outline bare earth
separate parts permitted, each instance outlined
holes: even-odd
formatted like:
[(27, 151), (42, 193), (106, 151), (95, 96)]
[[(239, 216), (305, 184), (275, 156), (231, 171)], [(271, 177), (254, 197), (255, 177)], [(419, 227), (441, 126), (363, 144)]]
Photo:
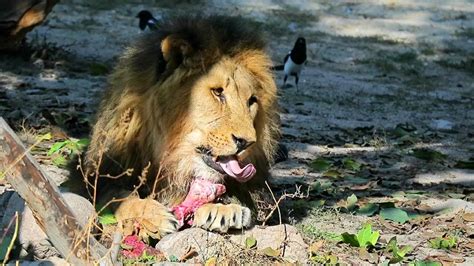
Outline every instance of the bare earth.
[[(474, 3), (468, 0), (430, 1), (388, 0), (372, 1), (306, 0), (284, 1), (180, 1), (174, 5), (169, 1), (109, 1), (105, 3), (89, 0), (68, 0), (57, 5), (46, 22), (27, 36), (34, 54), (0, 57), (0, 113), (32, 145), (34, 136), (52, 131), (54, 138), (33, 151), (34, 155), (60, 183), (68, 174), (52, 163), (46, 152), (52, 143), (66, 134), (75, 137), (87, 137), (90, 121), (97, 105), (98, 94), (105, 88), (107, 75), (125, 46), (140, 35), (135, 16), (141, 9), (148, 9), (161, 18), (182, 12), (201, 14), (227, 14), (247, 17), (266, 32), (269, 39), (269, 50), (276, 64), (280, 64), (298, 36), (303, 36), (307, 39), (309, 60), (302, 74), (298, 91), (294, 86), (282, 88), (282, 72), (275, 72), (282, 108), (283, 142), (289, 149), (289, 160), (274, 166), (272, 182), (276, 194), (294, 191), (297, 184), (305, 191), (309, 187), (309, 196), (303, 201), (288, 201), (282, 205), (286, 223), (292, 223), (298, 228), (308, 244), (321, 243), (322, 247), (308, 253), (311, 262), (321, 263), (331, 255), (335, 255), (341, 263), (358, 264), (381, 263), (391, 256), (382, 251), (391, 236), (397, 236), (398, 243), (415, 247), (402, 263), (418, 260), (428, 260), (467, 265), (474, 265), (474, 225), (466, 213), (474, 213)], [(333, 238), (342, 232), (356, 233), (367, 220), (380, 232), (381, 238), (375, 249), (368, 255)], [(356, 211), (371, 202), (382, 208), (388, 203), (418, 216), (403, 224), (383, 219), (377, 210), (370, 218)], [(456, 236), (456, 247), (446, 250), (431, 248), (427, 240), (445, 236)], [(3, 207), (2, 195), (9, 187), (0, 180), (0, 211)], [(347, 198), (353, 194), (357, 196), (356, 206), (347, 208)]]

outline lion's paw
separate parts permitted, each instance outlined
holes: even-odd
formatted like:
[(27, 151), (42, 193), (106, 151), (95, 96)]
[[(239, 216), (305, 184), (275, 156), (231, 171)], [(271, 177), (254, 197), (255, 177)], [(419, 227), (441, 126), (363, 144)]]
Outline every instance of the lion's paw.
[(205, 204), (196, 210), (194, 217), (193, 226), (202, 228), (211, 231), (216, 231), (224, 233), (231, 229), (239, 229), (247, 227), (251, 224), (251, 212), (249, 208), (241, 206), (237, 204), (230, 204), (226, 205), (220, 204)]
[(134, 231), (138, 231), (139, 237), (144, 238), (151, 237), (155, 239), (160, 239), (167, 234), (176, 232), (178, 228), (178, 222), (173, 214), (162, 204), (152, 199), (129, 198), (120, 204), (115, 213), (116, 218), (122, 226), (124, 235), (131, 235)]

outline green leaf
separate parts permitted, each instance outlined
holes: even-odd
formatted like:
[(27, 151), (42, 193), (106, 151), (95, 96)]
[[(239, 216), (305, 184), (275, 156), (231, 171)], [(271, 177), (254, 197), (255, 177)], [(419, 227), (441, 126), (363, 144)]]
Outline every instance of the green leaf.
[(342, 242), (345, 243), (349, 244), (350, 246), (359, 247), (359, 243), (357, 239), (356, 235), (347, 233), (348, 232), (345, 232), (341, 234), (342, 238)]
[(367, 223), (362, 226), (364, 227), (358, 231), (357, 235), (347, 233), (347, 232), (341, 234), (343, 240), (341, 241), (344, 243), (350, 244), (351, 246), (364, 248), (368, 246), (375, 246), (378, 240), (380, 235), (380, 231), (372, 231), (371, 223)]
[(115, 224), (118, 222), (114, 214), (110, 213), (105, 213), (99, 216), (99, 221), (102, 225), (106, 225)]
[(362, 164), (350, 158), (348, 158), (343, 160), (343, 164), (344, 168), (353, 171), (360, 171)]
[(264, 254), (270, 257), (277, 257), (281, 254), (280, 253), (279, 251), (274, 249), (270, 247), (267, 247), (260, 251)]
[(421, 159), (429, 161), (441, 160), (446, 158), (447, 156), (444, 154), (440, 152), (434, 150), (428, 149), (414, 149), (413, 151), (413, 155), (418, 158)]
[(379, 209), (379, 207), (377, 204), (371, 203), (369, 203), (365, 205), (357, 210), (357, 214), (361, 215), (370, 216), (374, 215)]
[(57, 142), (52, 145), (47, 153), (48, 156), (50, 156), (55, 153), (56, 153), (68, 143), (67, 141), (59, 141), (61, 142)]
[(341, 176), (341, 172), (340, 172), (337, 170), (329, 170), (325, 172), (321, 175), (325, 177), (339, 178)]
[(245, 245), (247, 249), (250, 249), (256, 246), (257, 242), (255, 238), (252, 236), (250, 236), (245, 239)]
[(318, 172), (322, 172), (327, 170), (332, 166), (332, 162), (323, 158), (319, 158), (317, 159), (312, 161), (309, 166), (314, 171)]
[(407, 212), (401, 209), (397, 208), (385, 208), (387, 209), (383, 209), (380, 211), (380, 215), (383, 219), (392, 221), (397, 222), (402, 224), (410, 220), (410, 218), (407, 213)]
[(372, 228), (370, 223), (366, 223), (361, 230), (360, 229), (357, 235), (357, 239), (360, 247), (373, 246), (377, 243), (380, 233), (381, 232), (377, 231), (372, 232)]
[(357, 196), (354, 194), (353, 194), (347, 198), (346, 202), (346, 206), (347, 210), (351, 211), (351, 210), (355, 209), (356, 205), (356, 204), (358, 200)]
[(458, 161), (454, 166), (455, 168), (468, 169), (474, 169), (474, 161)]
[(53, 160), (52, 158), (52, 163), (57, 166), (62, 167), (66, 166), (67, 164), (67, 160), (64, 156), (57, 154), (57, 156), (54, 156)]
[(413, 250), (413, 247), (409, 245), (403, 246), (399, 248), (398, 246), (396, 237), (395, 236), (390, 239), (390, 240), (386, 247), (386, 251), (392, 254), (392, 257), (389, 262), (392, 263), (396, 263), (400, 262), (404, 260), (406, 255), (407, 254)]
[(179, 262), (179, 259), (174, 255), (170, 255), (172, 256), (169, 256), (168, 260), (171, 262)]
[(455, 247), (456, 247), (457, 242), (457, 238), (453, 236), (449, 236), (442, 238), (443, 237), (438, 237), (434, 239), (429, 240), (430, 247), (437, 249), (451, 249)]

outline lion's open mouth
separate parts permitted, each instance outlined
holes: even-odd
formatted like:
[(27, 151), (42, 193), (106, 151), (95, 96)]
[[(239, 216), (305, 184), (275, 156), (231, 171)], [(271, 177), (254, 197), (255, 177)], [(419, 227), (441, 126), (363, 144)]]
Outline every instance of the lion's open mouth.
[(210, 149), (204, 147), (200, 147), (196, 149), (202, 156), (204, 162), (211, 168), (217, 171), (222, 174), (225, 174), (236, 179), (237, 181), (241, 182), (245, 182), (251, 179), (256, 173), (256, 169), (254, 165), (250, 163), (242, 167), (236, 155), (230, 156), (218, 156), (214, 158)]

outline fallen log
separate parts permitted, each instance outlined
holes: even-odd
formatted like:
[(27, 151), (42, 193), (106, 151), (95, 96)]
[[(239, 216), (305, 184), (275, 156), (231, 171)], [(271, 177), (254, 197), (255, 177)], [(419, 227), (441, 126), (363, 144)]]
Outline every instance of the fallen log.
[(89, 234), (84, 234), (83, 228), (79, 224), (65, 201), (61, 195), (58, 188), (48, 177), (42, 170), (39, 165), (22, 144), (18, 137), (8, 125), (3, 118), (0, 117), (0, 178), (4, 177), (25, 201), (33, 213), (38, 224), (46, 234), (54, 246), (62, 255), (67, 260), (74, 265), (83, 265), (101, 261), (101, 264), (111, 265), (112, 261), (108, 255), (107, 249)]

